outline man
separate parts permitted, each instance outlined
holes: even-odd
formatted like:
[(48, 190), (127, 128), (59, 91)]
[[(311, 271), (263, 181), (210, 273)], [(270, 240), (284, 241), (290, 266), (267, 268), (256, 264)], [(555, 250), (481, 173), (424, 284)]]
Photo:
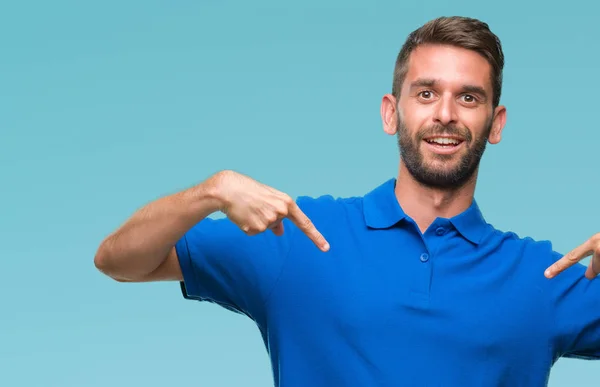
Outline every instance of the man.
[[(381, 114), (385, 133), (397, 135), (401, 156), (398, 175), (361, 197), (335, 199), (330, 196), (292, 200), (288, 195), (234, 171), (222, 171), (187, 190), (160, 199), (141, 209), (101, 244), (94, 260), (98, 269), (118, 281), (138, 282), (166, 280), (180, 281), (183, 295), (190, 299), (213, 302), (254, 319), (259, 328), (271, 358), (276, 386), (546, 386), (551, 367), (560, 356), (600, 359), (600, 281), (593, 280), (600, 269), (600, 239), (596, 235), (563, 257), (547, 241), (536, 241), (498, 230), (485, 221), (474, 198), (478, 166), (487, 143), (499, 144), (506, 119), (506, 107), (499, 105), (504, 61), (500, 42), (484, 22), (467, 18), (455, 17), (434, 19), (411, 34), (398, 55), (391, 94), (383, 96)], [(591, 254), (594, 258), (588, 268), (576, 263)], [(227, 218), (213, 219), (207, 216), (221, 210)]]

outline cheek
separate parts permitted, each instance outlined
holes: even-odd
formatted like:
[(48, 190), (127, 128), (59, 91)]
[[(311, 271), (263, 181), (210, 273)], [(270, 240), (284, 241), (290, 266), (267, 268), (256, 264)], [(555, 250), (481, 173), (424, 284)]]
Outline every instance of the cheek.
[(413, 105), (404, 107), (402, 110), (402, 113), (399, 113), (399, 120), (406, 128), (411, 134), (415, 134), (420, 129), (426, 127), (431, 120), (432, 115), (429, 109), (422, 105)]
[(474, 137), (478, 139), (486, 138), (490, 135), (490, 131), (492, 127), (493, 123), (493, 117), (491, 116), (483, 117), (483, 119), (480, 115), (472, 119), (467, 125), (470, 129)]

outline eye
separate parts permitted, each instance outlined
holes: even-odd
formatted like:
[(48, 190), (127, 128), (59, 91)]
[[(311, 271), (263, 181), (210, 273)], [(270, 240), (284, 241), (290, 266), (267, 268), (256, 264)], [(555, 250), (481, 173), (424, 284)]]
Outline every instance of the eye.
[(466, 94), (462, 96), (464, 102), (471, 104), (477, 102), (477, 98), (472, 95), (468, 94)]
[(428, 90), (425, 90), (420, 92), (419, 91), (418, 96), (422, 99), (429, 100), (433, 98), (433, 92), (432, 92)]

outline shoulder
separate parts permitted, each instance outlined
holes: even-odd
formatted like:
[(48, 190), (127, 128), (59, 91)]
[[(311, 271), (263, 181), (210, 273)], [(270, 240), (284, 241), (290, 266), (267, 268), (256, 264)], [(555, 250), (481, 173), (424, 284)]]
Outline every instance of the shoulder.
[[(353, 229), (358, 225), (364, 225), (364, 217), (362, 209), (362, 197), (336, 197), (330, 194), (325, 194), (318, 196), (301, 196), (297, 197), (296, 202), (301, 211), (307, 216), (315, 227), (325, 238), (331, 244), (338, 244), (342, 239), (346, 244), (351, 235)], [(295, 224), (288, 222), (289, 226), (293, 229), (294, 239), (294, 249), (305, 253), (307, 249), (311, 251), (314, 250), (311, 242), (298, 228)]]
[[(558, 251), (551, 240), (521, 235), (513, 231), (505, 231), (492, 227), (493, 232), (490, 234), (489, 245), (496, 249), (505, 257), (511, 257), (516, 260), (521, 267), (532, 269), (537, 274), (541, 275), (544, 279), (543, 274), (546, 268), (564, 256), (564, 254)], [(579, 273), (583, 265), (575, 265), (572, 271)]]
[(499, 248), (512, 251), (522, 258), (546, 261), (554, 259), (558, 256), (562, 256), (555, 250), (552, 242), (547, 239), (542, 239), (521, 235), (514, 231), (504, 231), (491, 226), (492, 230), (490, 237), (493, 244), (498, 245)]
[(341, 221), (347, 222), (358, 216), (362, 218), (363, 198), (358, 196), (350, 197), (338, 197), (328, 194), (317, 196), (300, 196), (295, 200), (298, 206), (312, 221), (325, 225), (333, 223), (337, 224)]
[(547, 268), (565, 255), (558, 251), (551, 240), (520, 235), (513, 231), (503, 231), (494, 229), (493, 234), (483, 248), (486, 249), (486, 259), (491, 258), (498, 269), (514, 289), (519, 289), (524, 295), (533, 292), (551, 313), (557, 302), (568, 294), (579, 294), (588, 286), (584, 276), (586, 266), (580, 263), (575, 264), (553, 279), (548, 279), (544, 274)]

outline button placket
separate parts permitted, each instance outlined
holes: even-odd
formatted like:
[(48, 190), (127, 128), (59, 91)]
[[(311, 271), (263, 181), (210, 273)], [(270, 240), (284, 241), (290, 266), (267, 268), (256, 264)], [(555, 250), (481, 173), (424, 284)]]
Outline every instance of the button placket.
[(431, 273), (432, 267), (430, 260), (431, 260), (431, 256), (427, 249), (425, 249), (417, 256), (419, 260), (417, 264), (418, 266), (415, 271), (412, 280), (411, 292), (410, 292), (412, 299), (411, 303), (413, 307), (425, 308), (429, 305)]

